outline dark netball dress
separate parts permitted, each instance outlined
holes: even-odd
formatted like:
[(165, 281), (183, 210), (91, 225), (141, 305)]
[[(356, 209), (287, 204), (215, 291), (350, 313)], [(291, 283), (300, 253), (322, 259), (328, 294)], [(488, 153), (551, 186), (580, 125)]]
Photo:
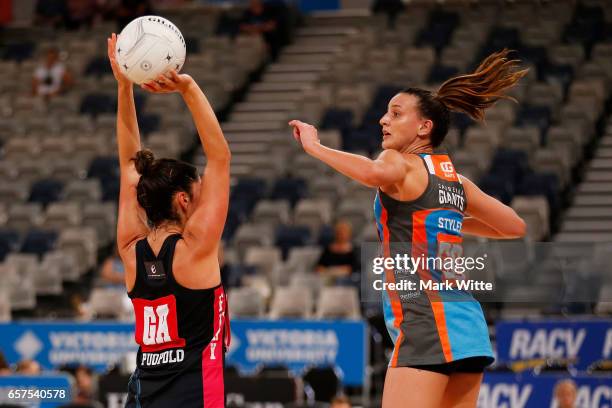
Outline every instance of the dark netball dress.
[(225, 407), (223, 371), (225, 350), (229, 345), (229, 320), (225, 292), (221, 285), (208, 289), (196, 290), (183, 287), (175, 279), (171, 268), (176, 245), (181, 236), (176, 234), (167, 237), (156, 258), (146, 239), (139, 240), (136, 245), (137, 269), (135, 285), (129, 296), (133, 303), (136, 324), (135, 339), (139, 346), (137, 357), (137, 367), (129, 382), (127, 407), (195, 407), (216, 408)]
[[(414, 201), (398, 201), (379, 190), (375, 199), (374, 209), (378, 231), (385, 257), (403, 255), (424, 260), (407, 269), (388, 269), (384, 275), (386, 282), (413, 281), (415, 290), (387, 290), (383, 292), (383, 306), (385, 319), (389, 333), (395, 345), (390, 363), (390, 367), (445, 364), (472, 357), (484, 357), (487, 364), (494, 360), (486, 322), (480, 305), (470, 293), (446, 290), (436, 290), (434, 283), (464, 279), (464, 275), (447, 268), (448, 264), (439, 262), (462, 254), (462, 240), (461, 227), (467, 203), (463, 187), (449, 157), (444, 154), (419, 154), (428, 172), (428, 184), (423, 194)], [(422, 286), (421, 281), (431, 284)], [(417, 271), (410, 275), (410, 269)]]

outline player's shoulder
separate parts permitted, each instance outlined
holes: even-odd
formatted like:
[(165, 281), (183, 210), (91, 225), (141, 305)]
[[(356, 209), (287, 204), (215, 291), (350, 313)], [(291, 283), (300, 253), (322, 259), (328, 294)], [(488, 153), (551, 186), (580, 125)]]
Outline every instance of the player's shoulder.
[(391, 164), (397, 164), (406, 166), (410, 166), (410, 159), (405, 155), (396, 150), (390, 149), (385, 149), (377, 156), (377, 160), (383, 161), (383, 162)]

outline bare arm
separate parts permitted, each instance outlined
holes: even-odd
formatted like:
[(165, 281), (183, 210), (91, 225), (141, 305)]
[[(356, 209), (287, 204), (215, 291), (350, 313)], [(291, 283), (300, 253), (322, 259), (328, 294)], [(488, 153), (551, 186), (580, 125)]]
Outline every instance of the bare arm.
[(117, 242), (120, 252), (126, 249), (136, 240), (146, 235), (148, 231), (143, 210), (137, 203), (136, 187), (139, 180), (139, 176), (131, 160), (141, 148), (139, 131), (137, 122), (132, 83), (120, 72), (115, 57), (116, 34), (108, 39), (108, 53), (113, 73), (118, 82), (117, 138), (120, 169), (120, 180), (119, 211), (117, 227)]
[(406, 174), (406, 164), (399, 152), (391, 150), (386, 150), (375, 160), (358, 155), (329, 148), (320, 144), (317, 134), (317, 130), (311, 125), (298, 121), (291, 121), (290, 125), (294, 127), (293, 136), (300, 142), (307, 153), (328, 165), (348, 177), (368, 187), (377, 187), (394, 184), (403, 180)]
[(226, 220), (229, 198), (230, 151), (213, 109), (206, 97), (195, 81), (189, 76), (184, 74), (178, 75), (175, 71), (171, 71), (169, 77), (161, 76), (154, 82), (145, 84), (144, 88), (152, 92), (164, 93), (171, 92), (180, 92), (193, 117), (207, 161), (203, 177), (200, 197), (194, 212), (187, 222), (183, 234), (186, 244), (202, 255), (206, 255), (214, 251), (216, 253)]
[(460, 175), (466, 194), (468, 206), (466, 212), (469, 217), (463, 220), (462, 233), (498, 239), (509, 239), (518, 238), (524, 236), (526, 232), (526, 227), (525, 223), (516, 213), (513, 209), (485, 193), (466, 177)]
[(60, 90), (60, 93), (66, 92), (73, 84), (73, 79), (72, 75), (68, 69), (65, 69)]
[(31, 85), (32, 83), (32, 95), (37, 96), (38, 94), (38, 90), (40, 82), (38, 78), (37, 77), (33, 77), (32, 80)]
[(230, 161), (231, 155), (228, 144), (224, 136), (213, 109), (199, 86), (192, 80), (189, 87), (183, 94), (184, 100), (192, 114), (207, 161), (203, 176), (200, 198), (196, 210), (185, 226), (185, 232), (194, 242), (202, 253), (207, 254), (213, 251), (217, 252), (217, 245), (221, 238), (225, 223), (229, 204)]

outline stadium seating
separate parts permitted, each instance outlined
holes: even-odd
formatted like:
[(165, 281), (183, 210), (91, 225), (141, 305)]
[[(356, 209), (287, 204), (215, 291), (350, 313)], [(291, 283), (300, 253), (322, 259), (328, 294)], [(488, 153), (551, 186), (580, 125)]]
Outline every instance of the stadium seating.
[[(313, 272), (323, 247), (332, 237), (331, 224), (340, 219), (350, 220), (356, 241), (376, 238), (371, 209), (373, 192), (351, 183), (325, 165), (305, 155), (289, 136), (287, 120), (296, 117), (317, 124), (323, 144), (373, 156), (381, 149), (379, 121), (391, 96), (406, 86), (433, 88), (451, 76), (471, 69), (488, 53), (511, 46), (532, 70), (511, 93), (520, 103), (502, 101), (487, 111), (486, 124), (480, 126), (462, 114), (453, 114), (452, 126), (443, 148), (451, 153), (457, 170), (515, 209), (527, 221), (529, 239), (559, 241), (609, 239), (612, 234), (608, 223), (610, 156), (609, 93), (612, 82), (612, 53), (605, 14), (597, 4), (574, 7), (566, 1), (533, 4), (527, 1), (497, 9), (475, 1), (473, 6), (434, 7), (418, 2), (398, 16), (392, 29), (379, 16), (322, 14), (310, 16), (274, 62), (267, 61), (265, 45), (258, 37), (217, 37), (190, 14), (180, 11), (174, 17), (185, 32), (190, 53), (185, 69), (200, 83), (223, 121), (222, 126), (233, 153), (231, 203), (224, 237), (227, 251), (237, 254), (231, 266), (232, 282), (243, 283), (245, 290), (263, 290), (262, 303), (244, 305), (245, 315), (293, 315), (276, 297), (274, 286), (304, 284), (316, 295), (308, 314), (335, 315), (334, 303), (327, 303), (326, 282)], [(23, 73), (26, 84), (1, 80), (0, 129), (0, 261), (18, 251), (40, 255), (39, 263), (62, 264), (61, 281), (74, 282), (98, 266), (99, 258), (113, 244), (119, 181), (114, 132), (116, 104), (112, 78), (105, 57), (97, 48), (103, 29), (88, 36), (62, 32), (44, 43), (61, 45), (70, 56), (66, 63), (74, 71), (77, 85), (68, 93), (46, 103), (25, 94), (41, 47), (28, 40), (8, 42), (2, 49), (2, 72)], [(135, 90), (143, 144), (161, 156), (187, 159), (201, 168), (206, 160), (196, 146), (195, 128), (181, 99), (175, 95), (151, 95)], [(49, 274), (49, 293), (57, 291), (57, 273)], [(357, 316), (354, 309), (341, 311), (347, 316)], [(39, 278), (32, 290), (47, 285)], [(510, 262), (506, 270), (522, 269)], [(511, 274), (501, 271), (501, 276), (513, 280)], [(250, 75), (262, 67), (261, 76)], [(273, 298), (272, 309), (264, 302)], [(203, 13), (201, 18), (218, 18)]]

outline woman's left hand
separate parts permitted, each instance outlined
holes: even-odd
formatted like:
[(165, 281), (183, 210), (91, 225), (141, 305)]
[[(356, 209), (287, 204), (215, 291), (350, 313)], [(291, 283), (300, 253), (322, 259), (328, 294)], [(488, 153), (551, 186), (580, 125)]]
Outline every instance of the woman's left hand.
[(184, 93), (193, 82), (192, 77), (186, 74), (177, 74), (176, 70), (171, 70), (166, 74), (161, 74), (154, 80), (142, 84), (141, 87), (146, 90), (153, 93), (171, 93), (175, 92)]

